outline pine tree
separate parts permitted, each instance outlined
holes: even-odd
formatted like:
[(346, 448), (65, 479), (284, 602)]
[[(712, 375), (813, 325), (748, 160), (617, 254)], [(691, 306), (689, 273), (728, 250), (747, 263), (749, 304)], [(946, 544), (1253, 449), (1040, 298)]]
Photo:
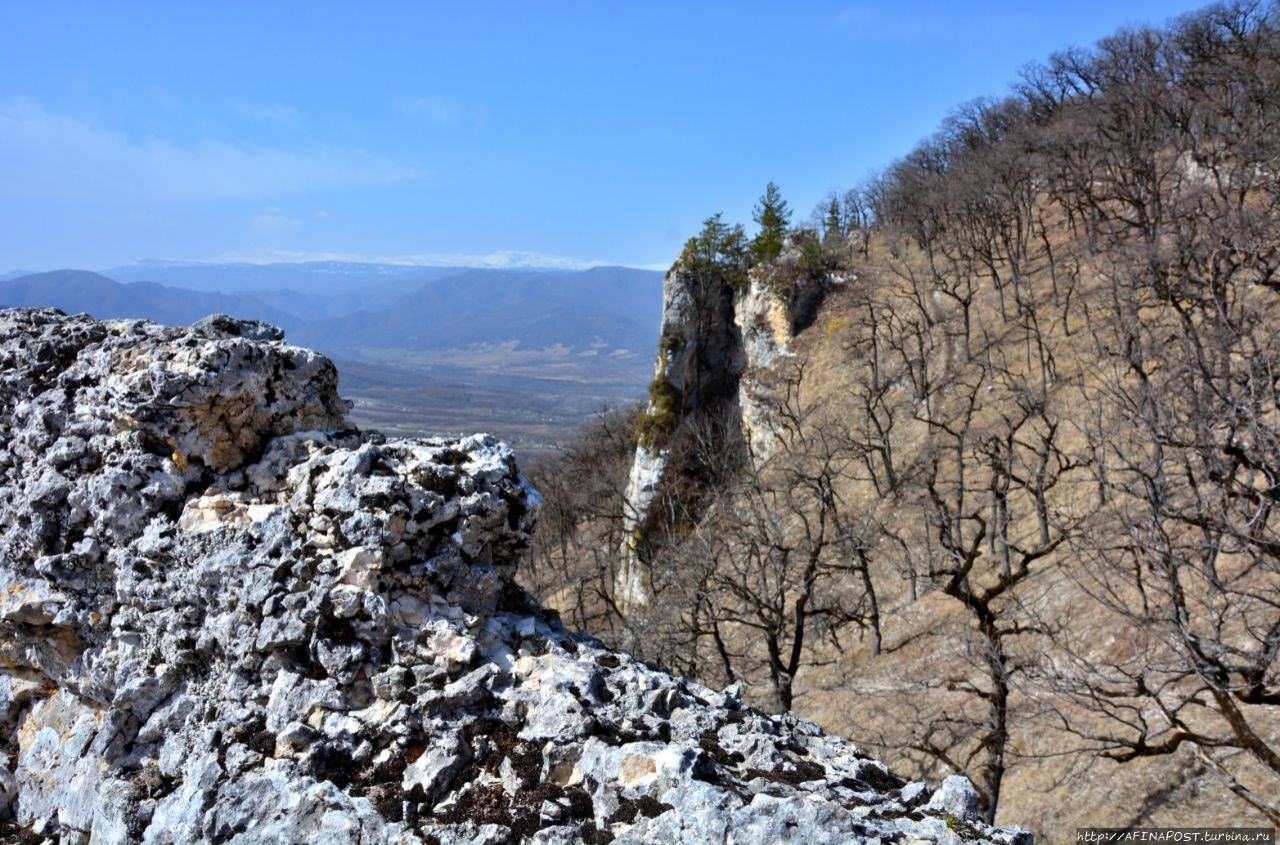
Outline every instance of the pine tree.
[(790, 222), (791, 213), (786, 201), (782, 199), (778, 186), (771, 181), (753, 211), (753, 220), (760, 226), (760, 230), (751, 243), (751, 251), (758, 261), (769, 261), (777, 258), (782, 250), (785, 233)]
[(748, 246), (744, 229), (741, 224), (728, 225), (723, 220), (720, 212), (704, 220), (704, 226), (697, 236), (689, 238), (678, 262), (691, 272), (715, 278), (735, 288), (743, 288), (747, 285), (746, 273), (748, 266)]
[(824, 242), (845, 235), (839, 202), (833, 194), (829, 199), (823, 223), (824, 235)]

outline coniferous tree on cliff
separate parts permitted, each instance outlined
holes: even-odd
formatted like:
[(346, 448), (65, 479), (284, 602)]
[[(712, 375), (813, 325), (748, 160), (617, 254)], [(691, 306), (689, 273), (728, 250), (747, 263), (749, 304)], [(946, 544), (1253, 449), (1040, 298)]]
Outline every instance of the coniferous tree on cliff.
[(779, 256), (782, 250), (786, 231), (790, 223), (791, 213), (787, 203), (781, 196), (778, 186), (774, 182), (769, 182), (763, 195), (753, 210), (753, 219), (760, 227), (760, 231), (752, 241), (751, 248), (754, 257), (759, 261), (773, 260)]

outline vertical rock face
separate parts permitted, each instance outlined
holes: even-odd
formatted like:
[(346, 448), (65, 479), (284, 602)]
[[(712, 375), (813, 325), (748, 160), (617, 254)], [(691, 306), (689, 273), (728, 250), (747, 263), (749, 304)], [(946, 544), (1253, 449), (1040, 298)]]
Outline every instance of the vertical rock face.
[[(654, 380), (655, 389), (672, 397), (675, 430), (705, 412), (715, 414), (732, 429), (725, 436), (742, 438), (753, 460), (766, 460), (773, 447), (772, 390), (767, 377), (779, 358), (786, 356), (794, 322), (792, 303), (781, 301), (761, 273), (750, 274), (745, 288), (735, 289), (716, 274), (700, 273), (678, 261), (664, 278), (663, 312)], [(639, 443), (625, 494), (624, 527), (626, 531), (616, 594), (625, 605), (637, 606), (647, 603), (647, 589), (640, 540), (662, 486), (670, 455), (666, 443)], [(656, 411), (651, 401), (649, 413)]]
[(734, 290), (716, 274), (696, 271), (677, 263), (664, 278), (663, 314), (659, 342), (659, 372), (679, 395), (681, 415), (686, 417), (733, 398), (744, 365), (742, 338), (734, 319), (736, 295)]
[[(663, 311), (652, 394), (668, 397), (669, 407), (660, 409), (674, 423), (702, 412), (739, 414), (735, 405), (739, 379), (745, 365), (742, 338), (735, 320), (735, 291), (717, 275), (698, 272), (678, 261), (663, 279)], [(624, 604), (641, 605), (647, 602), (647, 590), (639, 546), (641, 534), (660, 489), (669, 451), (665, 437), (658, 442), (642, 442), (638, 447), (626, 490), (624, 518), (625, 539), (616, 593)], [(659, 410), (651, 406), (650, 414)]]
[(20, 828), (59, 843), (551, 843), (956, 841), (958, 835), (1011, 844), (1022, 836), (979, 824), (967, 781), (953, 778), (939, 791), (903, 781), (850, 746), (791, 715), (768, 717), (744, 707), (734, 691), (717, 692), (654, 670), (563, 628), (529, 603), (512, 581), (537, 505), (506, 447), (485, 435), (453, 440), (387, 441), (346, 429), (333, 365), (314, 353), (287, 345), (271, 327), (219, 318), (185, 329), (67, 317), (52, 311), (2, 311), (0, 323), (0, 839)]
[(734, 319), (743, 340), (745, 366), (739, 380), (738, 403), (741, 410), (741, 428), (752, 459), (759, 461), (766, 460), (773, 451), (775, 422), (772, 418), (775, 399), (768, 375), (780, 358), (789, 355), (788, 344), (792, 337), (792, 319), (787, 306), (774, 294), (763, 280), (756, 276), (751, 278), (747, 289), (737, 298)]

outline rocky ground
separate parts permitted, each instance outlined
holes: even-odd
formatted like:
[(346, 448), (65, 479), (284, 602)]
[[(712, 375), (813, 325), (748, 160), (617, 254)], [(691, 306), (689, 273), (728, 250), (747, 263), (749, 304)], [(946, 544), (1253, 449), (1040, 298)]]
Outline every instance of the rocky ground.
[(568, 630), (528, 601), (511, 577), (529, 538), (537, 502), (506, 446), (488, 437), (391, 441), (347, 428), (334, 366), (320, 355), (287, 344), (271, 326), (214, 317), (187, 328), (66, 316), (52, 310), (0, 311), (0, 822), (24, 841), (74, 843), (655, 843), (1025, 842), (1025, 835), (980, 824), (973, 788), (956, 776), (937, 788), (905, 781), (851, 746), (793, 715), (769, 716), (744, 706), (735, 690), (716, 691), (666, 674)]

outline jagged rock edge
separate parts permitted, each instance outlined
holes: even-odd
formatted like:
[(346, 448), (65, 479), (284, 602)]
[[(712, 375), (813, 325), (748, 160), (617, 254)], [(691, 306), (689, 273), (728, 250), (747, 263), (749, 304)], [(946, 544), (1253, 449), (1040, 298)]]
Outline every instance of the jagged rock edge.
[(981, 825), (968, 781), (953, 777), (938, 790), (910, 783), (794, 714), (768, 716), (745, 707), (734, 690), (719, 692), (667, 675), (564, 628), (529, 602), (512, 580), (537, 504), (506, 446), (484, 435), (454, 440), (390, 441), (347, 429), (331, 362), (287, 343), (268, 327), (219, 317), (185, 330), (124, 321), (103, 322), (46, 311), (0, 311), (0, 395), (5, 413), (0, 479), (7, 516), (0, 537), (0, 808), (24, 828), (65, 843), (184, 842), (816, 842), (954, 840), (957, 830), (998, 843), (1026, 842), (1026, 834)]

